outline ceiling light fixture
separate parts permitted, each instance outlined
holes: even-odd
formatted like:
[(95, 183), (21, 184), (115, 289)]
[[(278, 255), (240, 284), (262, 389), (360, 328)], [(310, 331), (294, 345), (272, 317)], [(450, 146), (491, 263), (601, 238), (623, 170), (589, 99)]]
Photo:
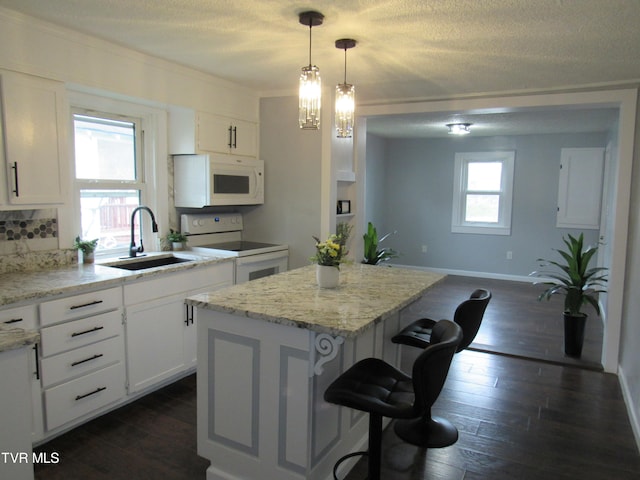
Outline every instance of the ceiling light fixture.
[(470, 133), (470, 127), (473, 123), (451, 123), (446, 125), (449, 129), (448, 134), (457, 135), (465, 135)]
[(344, 83), (336, 85), (335, 112), (337, 138), (350, 138), (352, 135), (355, 113), (355, 89), (353, 85), (346, 82), (347, 62), (347, 50), (356, 46), (356, 41), (352, 39), (341, 39), (335, 41), (335, 48), (344, 49)]
[(314, 11), (307, 11), (299, 14), (299, 22), (304, 25), (309, 26), (309, 65), (302, 68), (299, 86), (299, 125), (301, 129), (311, 129), (315, 130), (319, 129), (320, 123), (321, 99), (321, 81), (319, 68), (311, 63), (311, 33), (312, 27), (322, 25), (324, 17), (321, 13)]

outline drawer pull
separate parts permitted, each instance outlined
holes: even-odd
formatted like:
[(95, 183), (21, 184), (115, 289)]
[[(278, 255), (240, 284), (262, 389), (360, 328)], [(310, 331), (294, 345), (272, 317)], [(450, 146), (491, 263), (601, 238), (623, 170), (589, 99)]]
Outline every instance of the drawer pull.
[(104, 302), (102, 301), (104, 300), (97, 300), (84, 304), (78, 305), (74, 305), (68, 308), (71, 310), (73, 310), (90, 306), (96, 305)]
[(79, 332), (75, 332), (71, 334), (71, 337), (75, 337), (90, 333), (104, 329), (103, 325), (98, 327), (95, 327), (91, 329), (84, 331)]
[(96, 354), (91, 357), (78, 361), (71, 363), (72, 368), (74, 366), (75, 366), (97, 359), (104, 356), (103, 354)]
[(15, 318), (13, 319), (9, 319), (11, 320), (4, 321), (4, 324), (10, 324), (17, 323), (23, 321), (23, 318)]
[(81, 395), (77, 395), (75, 398), (76, 401), (80, 400), (87, 397), (91, 396), (100, 392), (106, 390), (107, 387), (98, 387), (97, 389), (93, 391), (86, 394)]

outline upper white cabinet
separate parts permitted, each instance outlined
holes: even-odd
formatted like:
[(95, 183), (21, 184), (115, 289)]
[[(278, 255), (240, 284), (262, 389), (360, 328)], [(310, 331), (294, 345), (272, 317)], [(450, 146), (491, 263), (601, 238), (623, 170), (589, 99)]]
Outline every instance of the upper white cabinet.
[(251, 157), (257, 157), (257, 136), (258, 128), (257, 123), (223, 116), (183, 109), (173, 109), (170, 113), (170, 149), (172, 154), (182, 154), (209, 153), (213, 152)]
[(64, 202), (64, 182), (63, 167), (66, 161), (66, 119), (67, 105), (65, 88), (62, 83), (7, 71), (0, 71), (0, 87), (2, 94), (2, 124), (8, 200), (10, 204), (23, 205), (55, 204)]
[(601, 212), (601, 200), (603, 183), (604, 161), (604, 148), (565, 148), (561, 150), (557, 219), (557, 227), (565, 228), (598, 229)]

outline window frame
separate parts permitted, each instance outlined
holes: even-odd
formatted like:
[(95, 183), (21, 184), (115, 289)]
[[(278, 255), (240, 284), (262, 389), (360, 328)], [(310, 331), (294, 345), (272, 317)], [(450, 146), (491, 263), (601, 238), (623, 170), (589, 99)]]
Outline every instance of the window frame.
[[(130, 99), (121, 99), (103, 96), (96, 93), (70, 89), (69, 94), (70, 113), (69, 117), (70, 155), (70, 176), (73, 194), (73, 216), (70, 222), (75, 227), (68, 237), (70, 242), (81, 230), (80, 185), (100, 190), (95, 181), (75, 180), (75, 147), (73, 114), (78, 113), (93, 116), (123, 120), (139, 119), (140, 139), (136, 146), (142, 154), (136, 158), (140, 174), (137, 185), (127, 181), (113, 181), (103, 184), (107, 189), (115, 186), (119, 189), (140, 189), (140, 205), (146, 205), (154, 211), (158, 224), (164, 223), (167, 217), (167, 209), (164, 202), (158, 202), (158, 198), (168, 198), (167, 159), (168, 155), (165, 132), (167, 125), (167, 115), (165, 110), (154, 105), (135, 102)], [(153, 233), (149, 219), (143, 214), (141, 219), (142, 236), (145, 240), (145, 247), (148, 252), (161, 249), (159, 234)], [(128, 255), (128, 245), (127, 248), (110, 249), (96, 251), (96, 257), (101, 258)], [(139, 235), (136, 235), (136, 242), (139, 246)]]
[[(513, 195), (513, 186), (515, 155), (515, 151), (493, 151), (491, 152), (463, 152), (455, 154), (452, 223), (451, 229), (452, 233), (499, 235), (511, 235), (511, 218)], [(479, 191), (467, 189), (467, 180), (470, 163), (501, 163), (502, 167), (500, 187), (500, 191)], [(470, 222), (465, 220), (466, 208), (466, 196), (471, 193), (499, 195), (499, 209), (497, 222)]]

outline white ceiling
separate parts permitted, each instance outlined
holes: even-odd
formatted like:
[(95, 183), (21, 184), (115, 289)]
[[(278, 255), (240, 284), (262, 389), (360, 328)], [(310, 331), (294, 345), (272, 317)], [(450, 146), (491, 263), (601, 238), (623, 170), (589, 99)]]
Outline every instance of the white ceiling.
[[(640, 0), (340, 0), (289, 1), (275, 0), (0, 0), (0, 6), (80, 31), (256, 89), (263, 95), (295, 94), (300, 68), (308, 63), (309, 29), (298, 22), (298, 13), (315, 9), (325, 15), (324, 24), (313, 28), (312, 62), (319, 66), (325, 86), (343, 81), (344, 53), (333, 46), (336, 39), (353, 37), (359, 44), (348, 52), (347, 80), (356, 85), (358, 104), (537, 90), (555, 90), (574, 87), (620, 85), (640, 82)], [(585, 121), (593, 118), (572, 112), (572, 123)]]

